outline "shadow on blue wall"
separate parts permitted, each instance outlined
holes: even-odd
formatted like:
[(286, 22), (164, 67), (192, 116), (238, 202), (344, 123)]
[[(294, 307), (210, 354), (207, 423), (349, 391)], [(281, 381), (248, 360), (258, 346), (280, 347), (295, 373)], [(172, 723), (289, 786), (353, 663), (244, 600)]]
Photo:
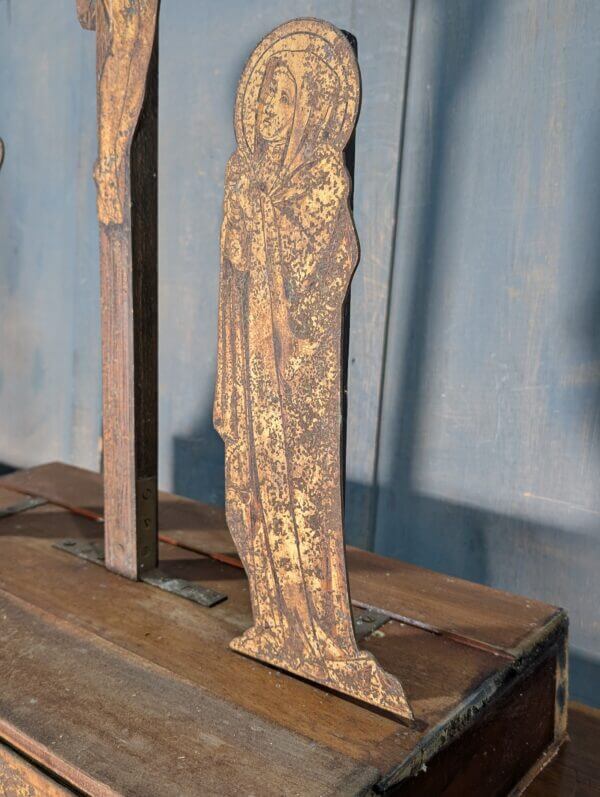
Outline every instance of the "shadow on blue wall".
[[(376, 542), (377, 550), (444, 573), (484, 584), (493, 583), (493, 574), (489, 570), (487, 538), (503, 539), (503, 549), (525, 547), (536, 552), (536, 569), (559, 575), (564, 569), (560, 553), (568, 547), (570, 562), (576, 563), (568, 577), (594, 578), (590, 573), (600, 562), (600, 543), (595, 539), (571, 530), (424, 495), (414, 490), (414, 466), (419, 450), (418, 430), (423, 428), (422, 411), (427, 369), (426, 354), (431, 320), (435, 310), (432, 299), (440, 260), (439, 251), (444, 178), (448, 154), (443, 133), (452, 123), (451, 116), (458, 92), (473, 66), (472, 59), (478, 40), (498, 5), (497, 1), (465, 0), (450, 25), (439, 27), (437, 61), (439, 68), (438, 78), (433, 84), (437, 90), (430, 99), (432, 111), (431, 129), (436, 131), (431, 142), (429, 200), (420, 211), (416, 252), (412, 265), (410, 300), (405, 303), (410, 313), (404, 351), (399, 361), (400, 387), (395, 438), (393, 442), (394, 484), (379, 487)], [(583, 652), (571, 649), (570, 657), (572, 697), (600, 706), (600, 663)], [(595, 285), (591, 286), (583, 342), (594, 362), (600, 361), (600, 259)], [(594, 238), (593, 251), (600, 252), (600, 231), (596, 222), (591, 232)], [(597, 418), (600, 419), (600, 388), (595, 397)], [(590, 164), (597, 162), (599, 153), (588, 153)], [(595, 208), (600, 210), (600, 184)], [(589, 606), (589, 615), (593, 616), (597, 608)]]

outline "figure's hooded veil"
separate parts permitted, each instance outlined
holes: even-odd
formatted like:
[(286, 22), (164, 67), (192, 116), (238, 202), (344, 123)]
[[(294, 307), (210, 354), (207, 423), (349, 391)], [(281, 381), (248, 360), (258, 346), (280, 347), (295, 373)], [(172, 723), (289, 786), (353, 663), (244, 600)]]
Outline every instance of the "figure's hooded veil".
[[(272, 75), (277, 69), (282, 68), (291, 76), (296, 88), (293, 120), (286, 147), (286, 151), (283, 159), (281, 176), (285, 177), (294, 171), (296, 167), (311, 160), (311, 156), (319, 144), (329, 141), (332, 135), (331, 125), (336, 123), (335, 113), (339, 94), (339, 80), (334, 70), (329, 67), (325, 61), (312, 53), (288, 51), (283, 51), (268, 60), (264, 74), (263, 86), (268, 86)], [(264, 143), (258, 131), (258, 117), (261, 109), (257, 107), (254, 140), (254, 160), (260, 162), (260, 151)]]
[(321, 144), (328, 143), (338, 150), (343, 150), (355, 125), (360, 95), (360, 80), (355, 56), (346, 37), (334, 26), (311, 19), (297, 19), (282, 25), (269, 35), (256, 47), (245, 68), (239, 83), (235, 113), (235, 131), (239, 150), (254, 162), (261, 144), (261, 138), (258, 132), (258, 110), (261, 90), (277, 67), (284, 67), (295, 81), (296, 93), (294, 117), (283, 162), (282, 176), (287, 176), (303, 163), (309, 161), (315, 149)]
[[(293, 79), (296, 89), (294, 115), (281, 170), (276, 184), (270, 187), (275, 193), (299, 167), (312, 161), (315, 150), (326, 143), (341, 155), (354, 128), (359, 108), (360, 80), (357, 62), (349, 41), (342, 32), (328, 23), (308, 18), (290, 21), (276, 28), (257, 45), (244, 68), (237, 90), (234, 122), (238, 154), (250, 169), (256, 169), (261, 160), (259, 150), (264, 144), (258, 130), (260, 95), (275, 70), (284, 67)], [(234, 302), (231, 293), (235, 288), (221, 268), (219, 324), (219, 354), (214, 409), (214, 425), (224, 439), (236, 440), (238, 415), (235, 409), (236, 397), (227, 388), (234, 380), (234, 372), (243, 366), (235, 352), (243, 348), (237, 337), (236, 308), (239, 303)], [(352, 256), (353, 267), (357, 259)]]

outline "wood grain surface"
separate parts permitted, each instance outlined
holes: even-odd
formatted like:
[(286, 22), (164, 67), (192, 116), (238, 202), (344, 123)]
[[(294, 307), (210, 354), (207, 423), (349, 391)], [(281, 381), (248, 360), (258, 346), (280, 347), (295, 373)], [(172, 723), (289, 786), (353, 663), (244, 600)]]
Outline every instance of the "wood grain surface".
[(600, 711), (575, 702), (570, 704), (568, 715), (569, 739), (549, 766), (543, 770), (526, 791), (527, 797), (600, 797)]
[[(532, 627), (544, 626), (560, 615), (560, 610), (545, 603), (438, 573), (349, 546), (347, 550), (347, 565), (353, 603), (358, 606), (379, 608), (399, 619), (405, 618), (434, 632), (462, 639), (473, 645), (514, 655), (530, 635)], [(161, 538), (220, 561), (235, 563), (235, 547), (226, 524), (223, 509), (164, 492), (160, 492), (159, 526)], [(29, 494), (46, 498), (55, 504), (67, 506), (82, 515), (97, 520), (103, 518), (103, 501), (102, 480), (99, 474), (61, 463), (49, 463), (0, 478), (0, 487), (20, 490)], [(28, 522), (37, 516), (29, 513)], [(64, 522), (73, 522), (67, 514)], [(11, 496), (6, 501), (15, 502)]]
[[(313, 744), (294, 733), (286, 733), (206, 692), (200, 685), (183, 680), (91, 634), (62, 622), (13, 597), (0, 595), (0, 608), (11, 634), (3, 637), (0, 665), (3, 681), (0, 732), (12, 736), (17, 745), (24, 734), (37, 738), (36, 756), (61, 777), (95, 795), (146, 794), (144, 783), (154, 782), (153, 793), (166, 797), (197, 796), (200, 783), (204, 794), (219, 794), (223, 783), (222, 774), (209, 764), (215, 755), (231, 780), (225, 793), (232, 794), (236, 782), (240, 793), (317, 795), (325, 793), (353, 794), (373, 782), (375, 771)], [(312, 772), (310, 782), (305, 781), (303, 772), (293, 764), (299, 756)], [(39, 665), (43, 659), (44, 679), (40, 678)], [(12, 735), (8, 727), (17, 727), (21, 733)], [(130, 698), (126, 707), (121, 701), (125, 693)]]
[[(66, 689), (76, 690), (72, 717), (54, 722), (63, 739), (54, 738), (52, 766), (76, 780), (81, 765), (84, 776), (111, 788), (146, 797), (170, 792), (163, 782), (173, 774), (158, 753), (159, 766), (123, 773), (141, 752), (160, 744), (172, 699), (183, 730), (191, 727), (179, 708), (181, 700), (208, 706), (198, 713), (202, 735), (196, 754), (208, 770), (197, 776), (208, 794), (240, 793), (241, 768), (227, 766), (215, 751), (230, 749), (228, 709), (222, 710), (220, 700), (236, 708), (240, 735), (252, 734), (257, 720), (310, 742), (288, 764), (318, 783), (352, 784), (356, 794), (369, 779), (390, 791), (408, 787), (425, 762), (433, 779), (440, 753), (507, 696), (508, 704), (497, 714), (500, 728), (530, 692), (524, 680), (532, 666), (549, 663), (534, 681), (544, 695), (553, 694), (555, 649), (550, 635), (561, 613), (552, 607), (424, 571), (420, 590), (417, 567), (407, 569), (406, 622), (392, 620), (361, 643), (361, 648), (377, 657), (383, 667), (403, 682), (417, 721), (409, 727), (370, 706), (228, 651), (229, 642), (250, 626), (252, 615), (247, 581), (242, 569), (175, 545), (160, 543), (161, 566), (170, 575), (209, 585), (229, 596), (225, 602), (209, 610), (142, 583), (136, 583), (51, 547), (54, 540), (101, 537), (102, 491), (99, 475), (56, 464), (10, 475), (0, 480), (1, 496), (11, 502), (25, 492), (51, 495), (54, 502), (0, 520), (0, 587), (3, 599), (23, 612), (0, 625), (3, 635), (18, 638), (30, 653), (20, 664), (41, 687), (34, 695), (37, 711), (56, 718), (68, 703)], [(47, 753), (48, 727), (35, 721), (22, 697), (29, 685), (6, 692), (0, 715), (13, 717), (0, 735), (43, 765)], [(219, 533), (226, 549), (232, 544), (225, 528), (214, 525), (218, 510), (200, 506), (194, 515), (192, 502), (164, 494), (161, 513), (167, 536), (179, 533), (201, 542), (203, 518), (208, 522), (207, 538), (216, 547)], [(382, 570), (384, 561), (356, 551), (349, 572), (360, 574), (356, 595), (374, 594), (383, 581), (403, 582), (402, 570)], [(507, 779), (518, 780), (534, 762), (535, 750), (532, 745), (519, 765), (506, 754)], [(279, 794), (283, 775), (277, 767), (262, 772), (262, 794)], [(453, 778), (476, 777), (478, 756), (450, 771)], [(168, 727), (183, 749), (175, 757), (169, 742), (171, 762), (188, 755), (189, 736)], [(10, 671), (16, 653), (10, 644), (0, 648), (0, 667)], [(92, 668), (97, 656), (78, 652), (89, 647), (111, 652), (110, 657), (101, 656), (102, 672)], [(441, 617), (441, 629), (410, 617), (413, 605), (425, 621)], [(48, 664), (46, 639), (60, 633)], [(73, 512), (62, 507), (79, 496), (84, 506)], [(184, 795), (190, 786), (178, 770), (175, 775)], [(291, 793), (301, 781), (297, 772), (289, 775)], [(81, 700), (89, 700), (103, 709), (85, 711)], [(116, 737), (120, 740), (116, 758), (107, 763)], [(180, 681), (195, 686), (196, 692), (179, 692)], [(137, 697), (145, 689), (156, 709)], [(19, 636), (25, 631), (38, 640), (37, 646)], [(71, 653), (59, 661), (54, 655), (64, 648)], [(91, 674), (80, 673), (84, 659), (92, 669)], [(111, 683), (118, 698), (106, 698)], [(63, 675), (48, 677), (55, 665)], [(260, 756), (247, 766), (262, 767)], [(553, 724), (545, 709), (539, 716)], [(336, 776), (321, 771), (332, 766)], [(37, 635), (38, 622), (47, 630)]]

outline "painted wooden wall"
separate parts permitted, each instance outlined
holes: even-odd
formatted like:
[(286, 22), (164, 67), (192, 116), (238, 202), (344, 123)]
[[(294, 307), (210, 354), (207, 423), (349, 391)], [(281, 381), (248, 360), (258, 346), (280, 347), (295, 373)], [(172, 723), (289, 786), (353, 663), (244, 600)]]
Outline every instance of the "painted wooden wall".
[[(160, 462), (162, 486), (206, 500), (223, 501), (222, 448), (210, 422), (215, 361), (218, 236), (224, 165), (234, 145), (231, 118), (236, 82), (249, 51), (263, 34), (290, 16), (319, 15), (357, 35), (364, 95), (356, 146), (355, 212), (363, 256), (353, 287), (349, 385), (348, 536), (354, 542), (446, 572), (559, 603), (571, 611), (573, 694), (600, 705), (600, 242), (597, 232), (600, 198), (600, 4), (595, 0), (232, 0), (219, 3), (164, 0), (161, 22), (160, 137)], [(41, 4), (35, 0), (0, 0), (0, 130), (7, 152), (0, 185), (0, 461), (21, 466), (57, 458), (91, 467), (99, 466), (99, 380), (97, 239), (91, 170), (95, 153), (94, 39), (76, 24), (73, 0)]]
[(455, 2), (417, 0), (414, 20), (386, 364), (378, 477), (379, 491), (375, 548), (447, 572), (556, 602), (570, 609), (575, 693), (599, 702), (600, 604), (600, 242), (597, 219), (600, 206), (600, 4), (581, 0), (462, 0)]

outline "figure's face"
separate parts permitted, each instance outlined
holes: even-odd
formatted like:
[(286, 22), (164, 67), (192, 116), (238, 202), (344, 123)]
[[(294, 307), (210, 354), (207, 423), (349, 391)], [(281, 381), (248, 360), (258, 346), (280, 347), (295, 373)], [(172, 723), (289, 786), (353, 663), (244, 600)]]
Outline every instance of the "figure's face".
[(296, 90), (294, 81), (289, 71), (283, 66), (279, 66), (274, 70), (270, 80), (261, 93), (258, 122), (260, 135), (267, 141), (276, 142), (284, 140), (289, 133), (293, 120), (296, 96)]

